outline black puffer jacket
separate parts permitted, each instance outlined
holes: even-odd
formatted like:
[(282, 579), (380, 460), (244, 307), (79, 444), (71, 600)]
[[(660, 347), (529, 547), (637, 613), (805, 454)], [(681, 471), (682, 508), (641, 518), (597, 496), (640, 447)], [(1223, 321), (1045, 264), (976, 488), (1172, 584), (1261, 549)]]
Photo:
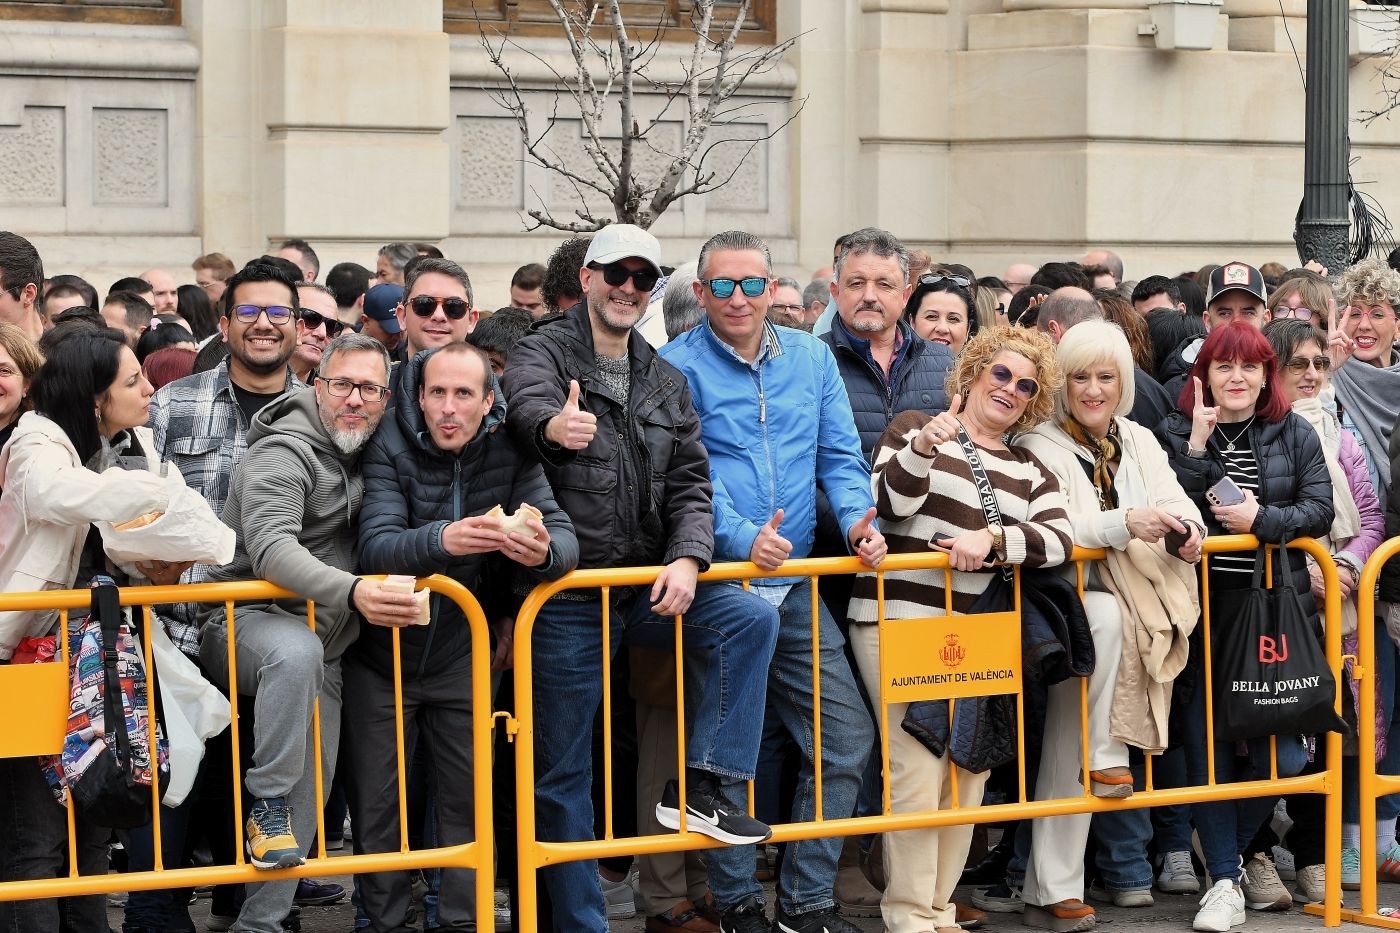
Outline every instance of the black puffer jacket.
[[(428, 575), (442, 572), (469, 588), (482, 604), (489, 621), (514, 613), (517, 596), (537, 581), (556, 579), (577, 565), (577, 541), (568, 516), (559, 508), (539, 463), (517, 449), (501, 426), (507, 409), (498, 390), (475, 438), (455, 456), (438, 450), (428, 433), (418, 400), (423, 364), (432, 351), (423, 351), (401, 366), (393, 410), (387, 413), (361, 459), (365, 490), (358, 535), (359, 567), (365, 573)], [(455, 556), (442, 549), (442, 528), (461, 517), (483, 514), (498, 504), (511, 514), (523, 501), (540, 510), (550, 537), (550, 556), (542, 567), (528, 569), (498, 554)], [(405, 676), (431, 675), (451, 668), (470, 652), (470, 632), (461, 611), (452, 600), (434, 595), (430, 625), (401, 630), (401, 663)], [(387, 628), (365, 624), (352, 652), (386, 677), (392, 674), (391, 632)]]
[(1185, 384), (1185, 381), (1206, 338), (1201, 335), (1194, 335), (1181, 342), (1163, 363), (1156, 377), (1172, 400), (1178, 399)]
[[(713, 508), (707, 453), (701, 441), (700, 425), (684, 375), (660, 357), (634, 329), (629, 337), (630, 397), (625, 409), (598, 378), (587, 303), (580, 303), (562, 314), (543, 319), (512, 349), (503, 380), (508, 406), (507, 428), (518, 446), (539, 456), (558, 500), (573, 522), (578, 538), (581, 568), (653, 565), (691, 556), (707, 569), (713, 553)], [(580, 382), (580, 405), (597, 417), (597, 431), (589, 446), (578, 452), (557, 447), (544, 439), (544, 426), (565, 404), (571, 379)]]
[(918, 409), (932, 416), (947, 410), (948, 402), (945, 386), (947, 374), (955, 359), (945, 345), (920, 339), (907, 322), (901, 319), (897, 324), (905, 342), (905, 349), (891, 375), (888, 386), (882, 373), (877, 371), (854, 342), (851, 334), (837, 317), (829, 332), (820, 336), (832, 349), (852, 407), (863, 451), (868, 461), (876, 443), (895, 416), (904, 410)]
[[(1290, 412), (1276, 424), (1256, 419), (1247, 431), (1259, 469), (1259, 510), (1250, 532), (1266, 543), (1279, 543), (1301, 537), (1315, 537), (1327, 534), (1334, 517), (1332, 486), (1318, 435), (1303, 419)], [(1186, 452), (1191, 429), (1191, 418), (1176, 410), (1155, 431), (1182, 486), (1202, 512), (1209, 534), (1228, 534), (1215, 519), (1204, 493), (1225, 475), (1222, 452), (1214, 433), (1207, 443), (1207, 458), (1190, 458)], [(1311, 589), (1303, 551), (1292, 548), (1289, 552), (1296, 589), (1303, 594)]]
[[(1386, 522), (1385, 533), (1387, 539), (1400, 536), (1400, 430), (1392, 430), (1388, 453), (1389, 454), (1392, 483), (1390, 492), (1386, 497)], [(1400, 557), (1389, 560), (1381, 572), (1379, 580), (1379, 598), (1394, 603), (1400, 603)]]

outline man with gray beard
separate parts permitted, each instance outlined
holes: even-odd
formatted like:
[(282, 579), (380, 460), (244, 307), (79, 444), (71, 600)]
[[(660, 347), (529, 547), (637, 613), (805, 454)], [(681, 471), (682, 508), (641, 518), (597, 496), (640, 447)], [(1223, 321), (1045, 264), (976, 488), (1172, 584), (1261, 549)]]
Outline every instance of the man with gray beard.
[[(294, 390), (258, 411), (248, 432), (248, 451), (237, 467), (222, 518), (238, 535), (234, 561), (209, 575), (209, 582), (263, 579), (299, 594), (297, 599), (238, 604), (234, 617), (238, 683), (228, 685), (228, 630), (223, 605), (201, 611), (201, 662), (216, 683), (254, 697), (253, 755), (244, 783), (253, 802), (245, 831), (250, 862), (261, 870), (301, 865), (323, 801), (316, 801), (312, 710), (320, 699), (323, 790), (331, 788), (339, 739), (341, 692), (340, 656), (357, 635), (359, 620), (395, 628), (416, 622), (418, 611), (413, 595), (386, 592), (381, 582), (356, 578), (354, 556), (356, 518), (363, 496), (359, 454), (382, 418), (388, 393), (389, 360), (384, 347), (370, 337), (346, 332), (327, 345), (313, 389)], [(292, 905), (296, 880), (261, 883), (248, 897), (232, 930), (250, 933), (276, 933)], [(315, 602), (315, 631), (308, 628), (307, 599)]]

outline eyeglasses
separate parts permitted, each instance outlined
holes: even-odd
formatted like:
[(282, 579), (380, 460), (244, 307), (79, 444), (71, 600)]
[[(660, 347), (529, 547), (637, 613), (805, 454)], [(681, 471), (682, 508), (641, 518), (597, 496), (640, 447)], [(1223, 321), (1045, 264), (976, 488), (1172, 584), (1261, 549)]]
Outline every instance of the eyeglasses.
[(303, 311), (301, 317), (307, 331), (313, 331), (324, 324), (327, 336), (333, 340), (346, 326), (338, 318), (325, 316), (315, 311)]
[(261, 315), (265, 314), (269, 322), (274, 325), (282, 325), (293, 319), (295, 313), (292, 308), (285, 306), (262, 306), (250, 304), (240, 304), (232, 308), (235, 317), (240, 323), (251, 324), (256, 322)]
[(785, 312), (797, 316), (801, 316), (804, 312), (803, 306), (798, 304), (770, 304), (770, 311)]
[(925, 273), (918, 278), (918, 285), (933, 285), (944, 281), (948, 281), (961, 288), (968, 288), (971, 284), (971, 280), (963, 276), (953, 274), (935, 273)]
[(413, 297), (408, 303), (410, 308), (419, 317), (428, 318), (434, 315), (438, 307), (442, 308), (447, 317), (452, 320), (460, 320), (464, 318), (470, 309), (466, 300), (454, 297), (443, 298), (424, 295)]
[(1299, 375), (1305, 372), (1310, 365), (1320, 373), (1327, 373), (1332, 365), (1328, 356), (1322, 355), (1310, 357), (1296, 356), (1289, 359), (1284, 365), (1292, 374)]
[(1011, 370), (1003, 364), (993, 364), (989, 369), (990, 376), (994, 384), (1000, 387), (1006, 387), (1014, 382), (1014, 393), (1019, 397), (1027, 401), (1033, 400), (1039, 393), (1040, 385), (1035, 379), (1027, 377), (1015, 378)]
[(356, 383), (351, 380), (342, 378), (328, 378), (317, 376), (316, 379), (326, 385), (328, 391), (332, 396), (344, 398), (349, 397), (352, 391), (358, 390), (363, 401), (367, 403), (375, 403), (383, 401), (387, 395), (389, 390), (387, 386), (370, 383)]
[(650, 292), (660, 278), (659, 274), (654, 268), (647, 266), (634, 270), (628, 268), (620, 261), (604, 264), (590, 263), (588, 268), (601, 272), (604, 280), (609, 286), (619, 287), (625, 284), (630, 278), (638, 290)]
[(1278, 317), (1289, 317), (1301, 320), (1310, 320), (1313, 316), (1315, 312), (1310, 309), (1305, 307), (1287, 308), (1281, 306), (1274, 309), (1273, 316)]
[(743, 295), (750, 298), (755, 298), (761, 295), (767, 288), (770, 279), (764, 277), (752, 276), (737, 280), (730, 278), (717, 278), (706, 280), (706, 284), (713, 296), (719, 299), (727, 299), (732, 297), (736, 288), (740, 289)]

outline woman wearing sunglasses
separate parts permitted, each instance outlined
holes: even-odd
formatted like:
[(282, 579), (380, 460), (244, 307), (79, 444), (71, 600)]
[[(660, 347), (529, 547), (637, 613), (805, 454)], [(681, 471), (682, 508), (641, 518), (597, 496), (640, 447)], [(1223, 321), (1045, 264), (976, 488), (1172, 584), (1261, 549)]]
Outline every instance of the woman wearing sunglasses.
[[(1358, 656), (1356, 588), (1362, 566), (1385, 536), (1385, 515), (1369, 476), (1365, 454), (1353, 433), (1341, 426), (1321, 398), (1329, 384), (1330, 362), (1325, 334), (1306, 319), (1275, 318), (1263, 331), (1281, 362), (1280, 387), (1293, 412), (1311, 425), (1320, 439), (1331, 484), (1335, 515), (1328, 535), (1321, 539), (1333, 555), (1343, 595), (1343, 654)], [(1306, 799), (1315, 795), (1295, 795), (1288, 798), (1289, 815), (1295, 825), (1287, 840), (1297, 868), (1297, 889), (1308, 903), (1324, 899), (1323, 799)], [(1387, 634), (1384, 613), (1376, 614), (1376, 727), (1379, 735), (1385, 736), (1394, 718), (1396, 651)], [(1360, 803), (1357, 771), (1353, 755), (1344, 774), (1342, 884), (1359, 884)], [(1400, 773), (1400, 749), (1388, 755), (1384, 743), (1378, 743), (1378, 771), (1388, 774)], [(1309, 559), (1313, 593), (1320, 607), (1325, 593), (1320, 569)], [(1347, 676), (1351, 689), (1343, 692), (1354, 710), (1358, 708), (1357, 682)], [(1394, 819), (1393, 811), (1378, 813), (1378, 820)], [(1400, 855), (1392, 863), (1400, 876)], [(1320, 764), (1323, 756), (1314, 754), (1314, 762)]]
[[(1176, 410), (1156, 431), (1182, 486), (1200, 509), (1211, 534), (1253, 534), (1263, 543), (1281, 543), (1300, 537), (1321, 537), (1328, 532), (1334, 517), (1332, 484), (1318, 437), (1306, 421), (1290, 412), (1275, 352), (1258, 328), (1244, 321), (1218, 325), (1209, 332), (1189, 373)], [(1193, 817), (1212, 884), (1193, 923), (1194, 930), (1223, 932), (1244, 922), (1246, 902), (1255, 909), (1285, 909), (1290, 899), (1266, 853), (1256, 853), (1245, 863), (1241, 856), (1274, 807), (1270, 798), (1192, 803)], [(1200, 785), (1207, 782), (1206, 684), (1203, 672), (1202, 645), (1193, 644), (1185, 675), (1194, 686), (1187, 713), (1185, 743), (1188, 785)], [(1248, 762), (1236, 768), (1236, 742), (1215, 741), (1215, 780), (1221, 783), (1270, 777), (1270, 742), (1267, 737), (1248, 740)], [(1210, 558), (1208, 583), (1213, 601), (1222, 591), (1251, 587), (1255, 554), (1236, 552)], [(1277, 735), (1277, 773), (1279, 777), (1298, 775), (1306, 762), (1305, 748), (1297, 735)], [(1296, 548), (1288, 553), (1294, 585), (1301, 593), (1311, 589), (1304, 553)], [(1215, 498), (1238, 502), (1212, 505), (1206, 493), (1216, 487)], [(1228, 625), (1230, 620), (1212, 612), (1217, 625)]]
[[(1052, 344), (1043, 334), (1019, 328), (1001, 327), (986, 330), (968, 342), (948, 379), (951, 410), (933, 417), (913, 409), (897, 416), (875, 446), (873, 484), (881, 524), (891, 551), (924, 552), (935, 546), (947, 552), (952, 570), (888, 571), (884, 585), (886, 622), (945, 615), (945, 581), (950, 581), (953, 614), (982, 611), (977, 602), (1001, 574), (984, 563), (999, 560), (1030, 567), (1063, 564), (1072, 548), (1067, 503), (1052, 475), (1031, 455), (1007, 443), (1006, 436), (1032, 428), (1051, 414), (1053, 395), (1062, 380)], [(957, 932), (952, 896), (968, 854), (972, 825), (890, 832), (884, 838), (887, 885), (881, 902), (885, 927), (893, 933)], [(948, 754), (937, 756), (901, 727), (909, 704), (889, 704), (881, 727), (887, 731), (890, 757), (890, 799), (893, 812), (915, 812), (952, 807), (954, 779), (959, 807), (979, 806), (988, 772), (972, 772), (952, 763)], [(863, 574), (856, 581), (849, 610), (851, 646), (870, 697), (880, 697), (879, 611), (875, 577)], [(994, 502), (984, 509), (977, 491), (979, 474), (994, 492)]]
[[(1092, 320), (1074, 325), (1059, 342), (1056, 355), (1065, 374), (1065, 388), (1055, 396), (1055, 417), (1016, 439), (1055, 476), (1068, 498), (1076, 546), (1107, 549), (1107, 560), (1085, 564), (1083, 600), (1093, 638), (1096, 663), (1087, 685), (1089, 788), (1094, 796), (1115, 798), (1133, 795), (1129, 745), (1157, 755), (1166, 749), (1173, 679), (1187, 661), (1188, 639), (1200, 613), (1193, 562), (1199, 559), (1205, 528), (1199, 510), (1183, 490), (1153, 434), (1127, 417), (1134, 404), (1134, 360), (1128, 339), (1116, 324)], [(1025, 924), (1052, 930), (1081, 929), (1096, 918), (1084, 902), (1084, 851), (1090, 827), (1090, 813), (1033, 820), (1031, 853), (1023, 891)], [(1072, 678), (1050, 688), (1044, 744), (1036, 788), (1036, 799), (1076, 797), (1083, 793), (1080, 682)], [(1153, 832), (1145, 810), (1118, 812), (1123, 830), (1099, 832), (1098, 864), (1108, 896), (1119, 907), (1152, 907), (1152, 869), (1140, 842)], [(1143, 643), (1155, 646), (1151, 653), (1138, 651)], [(1072, 582), (1077, 572), (1071, 565), (1065, 571)]]
[(921, 338), (947, 345), (955, 357), (961, 352), (967, 341), (978, 333), (979, 325), (978, 313), (969, 288), (971, 283), (968, 278), (952, 273), (932, 271), (920, 276), (903, 312), (904, 318)]

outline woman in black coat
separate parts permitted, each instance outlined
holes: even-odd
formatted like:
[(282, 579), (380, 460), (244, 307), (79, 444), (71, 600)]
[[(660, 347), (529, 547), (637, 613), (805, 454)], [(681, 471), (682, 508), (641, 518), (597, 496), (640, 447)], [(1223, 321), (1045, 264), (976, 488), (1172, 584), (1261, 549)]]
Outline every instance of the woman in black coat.
[[(1331, 482), (1316, 431), (1291, 411), (1279, 384), (1277, 357), (1266, 339), (1256, 327), (1239, 321), (1212, 329), (1191, 368), (1177, 411), (1170, 414), (1156, 432), (1184, 489), (1196, 502), (1212, 534), (1253, 534), (1267, 544), (1326, 534), (1334, 517)], [(1246, 900), (1253, 907), (1277, 906), (1273, 898), (1282, 886), (1267, 855), (1259, 852), (1244, 865), (1240, 855), (1273, 809), (1272, 797), (1193, 804), (1193, 816), (1213, 886), (1202, 902), (1195, 930), (1223, 930), (1243, 922)], [(1189, 669), (1196, 674), (1185, 740), (1189, 784), (1204, 785), (1207, 779), (1205, 694), (1209, 687), (1201, 676), (1201, 652), (1193, 650)], [(1237, 775), (1234, 743), (1217, 741), (1215, 752), (1216, 782), (1269, 778), (1269, 739), (1249, 741), (1249, 767)], [(1211, 599), (1224, 590), (1250, 586), (1255, 554), (1247, 553), (1215, 555), (1209, 562)], [(1278, 776), (1299, 774), (1307, 760), (1298, 736), (1277, 736)], [(1230, 505), (1213, 505), (1206, 492), (1227, 477), (1243, 494), (1243, 501)], [(1311, 587), (1302, 551), (1288, 554), (1295, 587), (1305, 595)], [(1212, 622), (1218, 629), (1233, 620), (1213, 613)], [(1309, 598), (1305, 610), (1316, 613)]]

